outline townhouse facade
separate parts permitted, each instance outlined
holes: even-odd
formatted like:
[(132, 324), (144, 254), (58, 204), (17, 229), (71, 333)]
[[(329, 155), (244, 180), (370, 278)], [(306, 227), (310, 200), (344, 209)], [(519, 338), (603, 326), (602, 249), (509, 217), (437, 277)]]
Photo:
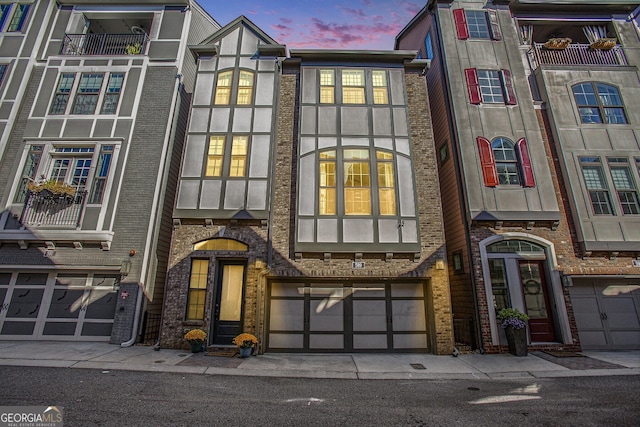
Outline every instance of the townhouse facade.
[(503, 307), (515, 307), (529, 315), (529, 348), (559, 350), (640, 348), (640, 255), (638, 195), (639, 111), (631, 102), (638, 96), (638, 50), (640, 42), (637, 24), (632, 13), (640, 4), (629, 1), (582, 1), (544, 2), (532, 0), (459, 1), (431, 0), (395, 39), (397, 49), (419, 49), (421, 57), (432, 60), (427, 76), (442, 193), (456, 340), (488, 352), (505, 351), (506, 338), (496, 319), (496, 312)]
[(258, 352), (383, 352), (404, 351), (449, 354), (454, 348), (442, 218), (430, 116), (423, 114), (427, 101), (424, 74), (429, 62), (415, 58), (416, 51), (289, 50), (272, 39), (242, 15), (191, 50), (198, 55), (198, 69), (173, 218), (174, 228), (160, 346), (185, 349), (184, 333), (196, 327), (208, 331), (208, 346), (225, 346), (240, 332), (252, 332), (260, 341)]
[(195, 1), (161, 1), (113, 2), (60, 0), (56, 1), (27, 1), (0, 6), (2, 26), (0, 54), (6, 74), (2, 89), (0, 184), (3, 208), (0, 219), (0, 339), (29, 340), (107, 341), (116, 344), (132, 345), (143, 331), (141, 321), (157, 317), (155, 335), (157, 340), (171, 234), (171, 211), (188, 110), (195, 77), (195, 57), (185, 46), (199, 42), (220, 27)]

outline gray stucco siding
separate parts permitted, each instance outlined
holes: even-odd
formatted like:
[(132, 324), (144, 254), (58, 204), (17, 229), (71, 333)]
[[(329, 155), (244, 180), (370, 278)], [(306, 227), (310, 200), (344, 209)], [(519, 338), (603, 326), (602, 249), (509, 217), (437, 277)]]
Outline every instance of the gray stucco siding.
[(190, 121), (189, 128), (189, 132), (207, 132), (209, 120), (210, 108), (192, 108)]
[(235, 180), (233, 181), (226, 181), (226, 185), (224, 199), (224, 209), (228, 210), (237, 209), (241, 209), (245, 208), (246, 181), (242, 180)]
[(199, 193), (200, 181), (192, 180), (182, 180), (179, 185), (179, 187), (176, 205), (176, 209), (196, 209), (198, 206), (198, 197)]
[(147, 54), (150, 60), (172, 60), (177, 58), (179, 50), (180, 45), (180, 41), (162, 41), (156, 40), (150, 42)]
[(267, 180), (249, 180), (247, 187), (247, 199), (246, 208), (249, 210), (262, 210), (262, 211), (267, 209), (267, 197), (268, 193), (267, 188)]
[(202, 183), (202, 192), (200, 196), (200, 200), (199, 209), (219, 209), (222, 189), (222, 180), (203, 180)]
[(212, 96), (214, 84), (214, 74), (208, 73), (199, 73), (197, 77), (193, 98), (192, 105), (211, 105), (212, 101)]
[(337, 134), (337, 107), (329, 106), (325, 107), (321, 106), (322, 107), (318, 107), (318, 134), (322, 135), (325, 134)]
[(180, 39), (182, 36), (182, 32), (184, 25), (185, 14), (180, 11), (176, 10), (171, 10), (165, 9), (162, 17), (162, 21), (158, 35), (158, 39)]
[(181, 177), (201, 177), (203, 172), (203, 164), (205, 156), (206, 139), (206, 135), (189, 135), (185, 144)]
[(213, 133), (226, 133), (229, 131), (231, 110), (230, 108), (224, 107), (211, 109), (211, 121), (209, 131)]
[(249, 108), (236, 108), (233, 110), (232, 129), (232, 133), (247, 133), (251, 132), (252, 116), (255, 109)]
[(317, 95), (316, 76), (317, 70), (314, 68), (302, 68), (302, 78), (305, 83), (301, 89), (301, 95), (303, 103), (308, 103), (313, 104), (317, 103)]
[(268, 178), (270, 154), (271, 140), (269, 135), (253, 135), (251, 141), (251, 146), (249, 166), (249, 178)]
[(271, 106), (274, 105), (274, 89), (275, 85), (274, 81), (275, 77), (273, 73), (258, 73), (257, 76), (256, 82), (255, 105), (259, 106), (262, 105), (267, 105)]
[(141, 84), (141, 74), (142, 70), (139, 68), (130, 68), (125, 75), (125, 86), (121, 96), (118, 113), (120, 117), (130, 117), (133, 113), (134, 104), (136, 99), (137, 90)]
[[(369, 135), (369, 122), (368, 107), (343, 107), (340, 109), (341, 113), (341, 134), (346, 135)], [(325, 133), (319, 131), (319, 133)]]
[[(238, 27), (228, 34), (221, 40), (220, 45), (220, 49), (219, 53), (222, 57), (222, 55), (234, 55), (234, 60), (238, 49), (238, 42), (240, 30)], [(220, 66), (219, 69), (223, 69)]]
[(315, 154), (311, 154), (302, 157), (300, 160), (300, 165), (298, 193), (298, 211), (299, 215), (314, 215), (315, 211), (315, 191), (310, 191), (310, 189), (315, 189), (315, 166), (316, 158)]
[(300, 126), (302, 134), (316, 134), (316, 108), (311, 106), (302, 106), (301, 111), (301, 122)]
[(63, 137), (68, 138), (86, 138), (91, 137), (91, 133), (93, 125), (94, 119), (70, 119), (66, 121), (63, 131)]

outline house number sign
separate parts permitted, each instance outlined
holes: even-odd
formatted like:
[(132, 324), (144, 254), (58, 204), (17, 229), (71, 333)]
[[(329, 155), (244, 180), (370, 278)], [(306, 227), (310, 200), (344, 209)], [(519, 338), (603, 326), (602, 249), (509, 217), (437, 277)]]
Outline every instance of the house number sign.
[(361, 261), (353, 261), (352, 264), (352, 269), (364, 269), (365, 267), (365, 262)]

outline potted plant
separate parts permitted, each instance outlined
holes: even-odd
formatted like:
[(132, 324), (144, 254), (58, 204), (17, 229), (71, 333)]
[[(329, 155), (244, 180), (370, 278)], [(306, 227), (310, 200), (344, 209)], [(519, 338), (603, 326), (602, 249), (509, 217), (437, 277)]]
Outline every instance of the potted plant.
[(514, 355), (519, 357), (523, 356), (527, 356), (527, 338), (526, 325), (529, 318), (526, 314), (521, 312), (517, 309), (509, 308), (502, 308), (497, 314), (497, 318), (501, 323), (502, 328), (504, 328), (509, 347), (509, 352)]
[(241, 358), (246, 358), (250, 356), (254, 345), (258, 343), (257, 339), (254, 335), (247, 333), (242, 333), (234, 338), (232, 342), (239, 348)]
[(190, 343), (192, 353), (197, 353), (202, 351), (205, 340), (207, 335), (206, 332), (200, 329), (193, 329), (184, 334), (184, 339)]

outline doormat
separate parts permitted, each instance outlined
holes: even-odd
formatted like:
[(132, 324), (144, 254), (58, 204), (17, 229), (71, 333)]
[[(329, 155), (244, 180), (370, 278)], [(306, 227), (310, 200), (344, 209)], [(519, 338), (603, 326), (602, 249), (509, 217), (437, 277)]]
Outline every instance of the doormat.
[(234, 357), (237, 353), (238, 355), (238, 350), (234, 348), (215, 348), (213, 349), (204, 354), (207, 356), (224, 357)]
[(559, 351), (543, 350), (542, 352), (555, 357), (587, 357), (577, 352), (567, 351)]

